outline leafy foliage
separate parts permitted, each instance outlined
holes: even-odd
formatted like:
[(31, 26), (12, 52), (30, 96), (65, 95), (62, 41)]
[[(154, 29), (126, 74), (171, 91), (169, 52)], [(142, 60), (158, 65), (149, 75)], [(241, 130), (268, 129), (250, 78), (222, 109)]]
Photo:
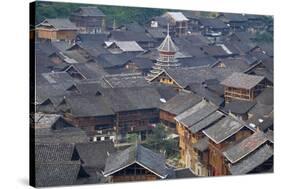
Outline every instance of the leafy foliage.
[(126, 137), (127, 137), (126, 140), (127, 142), (132, 143), (137, 143), (139, 138), (137, 137), (139, 137), (138, 134), (134, 133), (130, 134), (127, 134)]
[(273, 41), (273, 37), (272, 33), (268, 32), (261, 32), (257, 33), (255, 38), (254, 41), (262, 43), (264, 42), (265, 43), (272, 43)]
[(167, 137), (169, 133), (166, 131), (164, 126), (160, 124), (159, 124), (153, 129), (152, 133), (147, 139), (144, 145), (147, 147), (156, 151), (163, 152), (165, 152), (167, 157), (173, 157), (177, 155), (178, 143), (178, 141)]
[(129, 23), (133, 21), (135, 21), (143, 24), (144, 23), (151, 17), (163, 14), (166, 11), (162, 9), (142, 8), (131, 7), (111, 6), (101, 5), (79, 4), (69, 3), (47, 2), (36, 2), (36, 22), (37, 24), (41, 22), (46, 18), (66, 18), (70, 16), (71, 12), (80, 7), (81, 6), (95, 6), (102, 10), (107, 17), (107, 21), (108, 21), (112, 22), (115, 18), (117, 24), (124, 24)]

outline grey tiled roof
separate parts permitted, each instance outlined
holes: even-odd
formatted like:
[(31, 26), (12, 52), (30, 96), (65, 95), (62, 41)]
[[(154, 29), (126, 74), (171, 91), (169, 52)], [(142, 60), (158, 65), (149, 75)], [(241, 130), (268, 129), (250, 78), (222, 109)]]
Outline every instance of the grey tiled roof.
[(256, 97), (256, 101), (261, 104), (268, 105), (273, 105), (274, 98), (273, 97), (274, 93), (273, 88), (269, 87), (267, 88), (266, 88)]
[(266, 116), (273, 112), (273, 105), (266, 105), (259, 103), (258, 103), (249, 111), (249, 115), (251, 114), (255, 116), (256, 117), (261, 117)]
[(101, 116), (114, 115), (114, 113), (108, 104), (105, 102), (103, 97), (101, 96), (95, 96), (95, 94), (89, 94), (87, 95), (71, 96), (67, 98), (67, 104), (69, 105), (71, 112), (72, 115), (76, 117), (80, 117), (97, 116)]
[(221, 143), (222, 142), (236, 133), (244, 127), (244, 125), (237, 121), (229, 117), (224, 117), (224, 118), (220, 120), (208, 128), (204, 130), (203, 131), (204, 134), (213, 141), (217, 144)]
[(35, 113), (34, 120), (35, 128), (51, 128), (53, 125), (61, 116), (56, 114), (47, 114), (39, 113)]
[(88, 138), (85, 132), (79, 128), (73, 127), (65, 127), (67, 128), (53, 129), (46, 128), (42, 129), (35, 129), (35, 142), (42, 143), (55, 144), (53, 145), (59, 144), (72, 143), (76, 143), (87, 142), (88, 140)]
[(187, 127), (191, 127), (195, 124), (202, 120), (214, 112), (218, 109), (218, 107), (207, 102), (207, 101), (204, 100), (199, 103), (188, 109), (179, 115), (175, 118), (178, 122), (182, 123), (183, 125)]
[(175, 174), (175, 178), (193, 178), (198, 176), (195, 174), (194, 173), (190, 168), (182, 168), (180, 169), (176, 169), (174, 170)]
[(160, 99), (161, 97), (156, 89), (152, 87), (132, 87), (130, 88), (123, 88), (107, 89), (103, 89), (103, 94), (106, 100), (110, 105), (112, 109), (116, 112), (123, 111), (137, 110), (144, 109), (151, 109), (156, 108), (160, 106)]
[(232, 163), (236, 163), (237, 162), (241, 159), (246, 156), (250, 153), (257, 149), (257, 148), (263, 144), (267, 141), (267, 137), (266, 136), (263, 132), (259, 131), (258, 131), (245, 139), (239, 143), (223, 152), (224, 156)]
[(74, 144), (55, 144), (39, 143), (35, 143), (35, 161), (45, 162), (62, 161), (71, 161), (72, 159), (75, 147)]
[(63, 185), (71, 185), (75, 184), (76, 181), (81, 167), (80, 162), (81, 161), (66, 161), (64, 162), (35, 162), (35, 173), (36, 171), (35, 178), (35, 183), (36, 187), (56, 186)]
[(245, 101), (233, 100), (233, 101), (226, 103), (224, 108), (223, 109), (228, 112), (231, 112), (235, 114), (243, 114), (248, 113), (248, 111), (257, 103), (255, 102), (249, 102)]
[(222, 96), (213, 91), (209, 89), (210, 88), (205, 86), (207, 85), (195, 83), (194, 84), (190, 84), (188, 87), (188, 89), (196, 94), (201, 97), (206, 99), (214, 104), (218, 106), (221, 106), (223, 104), (224, 100), (224, 98), (220, 96)]
[(209, 56), (205, 57), (193, 57), (184, 59), (179, 61), (179, 64), (180, 62), (182, 66), (191, 67), (196, 67), (209, 66), (213, 64), (218, 61), (214, 58)]
[(178, 115), (187, 109), (190, 108), (201, 101), (201, 98), (193, 93), (181, 92), (180, 93), (169, 100), (164, 104), (161, 105), (160, 109), (175, 115)]
[(119, 48), (124, 52), (143, 52), (144, 50), (143, 48), (139, 46), (139, 44), (135, 41), (115, 41), (111, 43), (108, 48), (109, 48), (113, 45), (115, 45)]
[(122, 74), (108, 75), (103, 78), (104, 83), (110, 87), (113, 88), (121, 88), (134, 87), (138, 87), (149, 86), (149, 83), (146, 81), (144, 76), (139, 73), (133, 73), (131, 74)]
[(218, 111), (215, 111), (215, 112), (209, 115), (202, 120), (190, 127), (189, 126), (189, 130), (193, 133), (196, 133), (204, 129), (209, 126), (216, 121), (223, 117), (223, 114)]
[(152, 38), (159, 39), (163, 39), (167, 36), (165, 35), (166, 29), (160, 28), (148, 28), (146, 29), (148, 33), (149, 33)]
[(80, 64), (76, 64), (72, 65), (74, 69), (78, 71), (81, 74), (87, 79), (99, 81), (100, 80), (107, 74), (103, 68), (99, 65), (94, 63), (78, 63)]
[(128, 61), (135, 57), (140, 52), (124, 52), (126, 53), (118, 54), (103, 54), (99, 55), (97, 59), (97, 63), (103, 67), (104, 68), (121, 67), (125, 65)]
[(212, 68), (205, 66), (202, 67), (195, 67), (191, 68), (185, 67), (171, 68), (165, 69), (166, 73), (176, 81), (180, 86), (184, 88), (191, 84), (197, 83), (195, 84), (201, 84), (207, 80), (216, 79), (220, 81), (226, 77), (224, 76), (228, 74), (223, 71), (225, 70), (215, 70)]
[(216, 67), (215, 66), (219, 67), (220, 65), (225, 66), (220, 69), (223, 69), (228, 68), (233, 70), (233, 72), (242, 72), (248, 68), (249, 68), (249, 65), (245, 59), (245, 58), (240, 57), (238, 58), (230, 58), (224, 59), (220, 61), (218, 61), (216, 65), (215, 63), (212, 67)]
[(233, 73), (233, 74), (221, 82), (221, 84), (228, 87), (232, 87), (246, 89), (250, 89), (254, 87), (264, 79), (265, 78), (261, 76), (247, 75), (249, 74), (239, 73)]
[(161, 178), (165, 178), (168, 174), (168, 170), (165, 164), (165, 159), (164, 155), (156, 153), (147, 148), (144, 147), (140, 145), (135, 145), (123, 150), (125, 151), (118, 152), (109, 156), (106, 161), (106, 167), (105, 165), (104, 175), (107, 176), (111, 175), (118, 171), (123, 169), (128, 166), (134, 163), (137, 163), (155, 174)]
[(132, 31), (126, 30), (128, 31), (111, 31), (111, 33), (110, 37), (112, 40), (121, 41), (136, 41), (137, 43), (142, 42), (154, 42), (154, 39), (151, 37), (146, 33), (142, 31)]
[(66, 72), (50, 72), (48, 73), (42, 73), (41, 75), (51, 84), (58, 84), (63, 85), (65, 83), (73, 83), (73, 80), (71, 76)]
[(232, 175), (239, 175), (248, 173), (254, 169), (255, 168), (262, 164), (266, 161), (271, 157), (273, 156), (273, 150), (270, 146), (265, 144), (254, 152), (252, 153), (248, 156), (237, 163), (230, 166), (229, 170)]
[(66, 98), (66, 101), (70, 108), (72, 116), (84, 117), (91, 116), (99, 116), (114, 115), (115, 112), (126, 111), (158, 108), (160, 105), (160, 100), (161, 96), (155, 88), (150, 86), (143, 87), (118, 88), (108, 88), (98, 89), (88, 92), (87, 94), (73, 95)]
[(265, 117), (265, 121), (264, 119), (263, 122), (258, 124), (257, 126), (263, 131), (265, 131), (271, 128), (272, 127), (273, 128), (274, 123), (273, 119), (273, 115), (271, 116), (270, 116), (266, 118)]
[(153, 61), (147, 58), (135, 57), (128, 61), (128, 63), (130, 62), (135, 64), (139, 69), (151, 69), (154, 64)]
[(77, 30), (77, 29), (74, 23), (72, 23), (69, 19), (61, 18), (55, 18), (51, 19), (46, 19), (38, 26), (47, 24), (52, 26), (57, 29), (62, 29), (73, 30)]
[(227, 29), (228, 27), (224, 22), (219, 19), (213, 18), (200, 18), (199, 21), (204, 27), (215, 29)]
[(114, 145), (112, 141), (100, 141), (96, 142), (76, 143), (76, 148), (82, 161), (82, 165), (83, 167), (92, 168), (100, 170), (104, 168), (106, 159), (108, 156), (109, 155), (115, 152), (115, 150)]

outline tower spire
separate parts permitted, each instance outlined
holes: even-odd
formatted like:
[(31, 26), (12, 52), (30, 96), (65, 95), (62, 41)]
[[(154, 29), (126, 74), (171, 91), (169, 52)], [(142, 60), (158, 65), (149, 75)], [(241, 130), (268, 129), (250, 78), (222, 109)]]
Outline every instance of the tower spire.
[(169, 36), (169, 22), (167, 25), (167, 36)]

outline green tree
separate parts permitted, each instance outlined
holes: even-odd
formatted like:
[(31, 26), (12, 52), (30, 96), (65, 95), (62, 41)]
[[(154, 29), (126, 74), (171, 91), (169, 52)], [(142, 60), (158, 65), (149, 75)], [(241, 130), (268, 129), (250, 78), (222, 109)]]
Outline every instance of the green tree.
[(273, 35), (269, 32), (258, 32), (256, 35), (255, 39), (254, 40), (254, 41), (262, 43), (262, 42), (267, 43), (272, 43), (273, 41)]
[(168, 138), (169, 134), (166, 130), (164, 126), (160, 124), (158, 124), (152, 131), (152, 133), (147, 139), (144, 145), (149, 148), (159, 152), (165, 152), (166, 156), (170, 158), (171, 157), (177, 156), (178, 152), (178, 141), (174, 139), (170, 138)]
[(95, 6), (102, 10), (107, 17), (107, 20), (110, 21), (116, 20), (117, 24), (124, 24), (129, 23), (135, 21), (140, 23), (143, 24), (151, 17), (163, 14), (166, 11), (163, 9), (143, 8), (118, 6), (97, 5), (85, 4), (67, 3), (49, 2), (36, 2), (36, 22), (37, 24), (41, 22), (46, 18), (68, 18), (73, 10), (77, 9), (81, 6)]

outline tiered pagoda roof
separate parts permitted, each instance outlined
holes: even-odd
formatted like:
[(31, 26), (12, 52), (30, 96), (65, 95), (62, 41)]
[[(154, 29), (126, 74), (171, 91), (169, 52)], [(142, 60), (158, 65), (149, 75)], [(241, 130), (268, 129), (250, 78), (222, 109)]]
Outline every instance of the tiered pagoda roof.
[(160, 45), (158, 48), (157, 48), (160, 53), (163, 52), (171, 52), (175, 53), (179, 50), (178, 49), (172, 40), (170, 35), (168, 34), (170, 33), (168, 33), (164, 40)]
[(156, 76), (160, 73), (163, 69), (171, 67), (176, 67), (180, 65), (177, 63), (177, 59), (175, 59), (175, 55), (178, 50), (178, 48), (174, 43), (170, 35), (169, 34), (169, 25), (167, 35), (164, 40), (157, 49), (159, 52), (159, 57), (157, 60), (157, 61), (153, 67), (153, 68), (147, 76), (146, 79), (149, 80), (153, 79)]

